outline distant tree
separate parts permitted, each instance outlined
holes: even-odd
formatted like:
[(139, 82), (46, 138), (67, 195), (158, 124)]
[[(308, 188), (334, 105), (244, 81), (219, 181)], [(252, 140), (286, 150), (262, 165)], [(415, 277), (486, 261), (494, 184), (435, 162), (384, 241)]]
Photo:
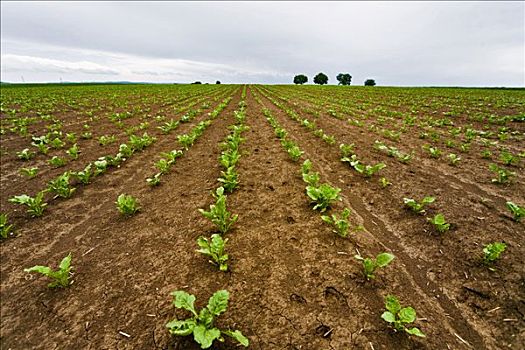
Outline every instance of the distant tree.
[(202, 82), (198, 81), (193, 82), (195, 83), (191, 83), (194, 84), (202, 84)]
[(295, 76), (293, 81), (295, 85), (296, 84), (301, 84), (301, 85), (307, 82), (308, 80), (307, 76), (302, 74), (300, 74)]
[(217, 79), (216, 84), (220, 84), (222, 83), (218, 80)]
[(323, 85), (328, 83), (328, 76), (325, 74), (321, 72), (322, 73), (319, 73), (315, 76), (313, 81), (314, 81), (315, 84)]
[(346, 73), (339, 73), (336, 78), (339, 82), (339, 85), (350, 85), (351, 83), (352, 76), (350, 74)]
[(375, 86), (376, 84), (375, 80), (373, 79), (368, 79), (364, 82), (364, 86)]

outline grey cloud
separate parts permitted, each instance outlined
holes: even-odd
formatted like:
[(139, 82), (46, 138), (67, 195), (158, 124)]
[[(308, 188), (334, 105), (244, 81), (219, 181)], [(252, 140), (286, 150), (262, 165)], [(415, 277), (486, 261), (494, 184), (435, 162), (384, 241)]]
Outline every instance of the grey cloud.
[[(117, 70), (121, 79), (132, 79), (134, 74), (157, 80), (166, 75), (194, 80), (215, 75), (233, 82), (249, 81), (275, 83), (289, 83), (293, 74), (301, 72), (310, 75), (323, 71), (333, 77), (339, 72), (350, 72), (360, 84), (366, 77), (376, 77), (381, 84), (404, 85), (524, 85), (525, 4), (521, 2), (430, 2), (219, 2), (158, 2), (154, 3), (132, 2), (2, 2), (2, 53), (72, 61), (88, 61)], [(140, 62), (141, 67), (127, 71), (114, 65), (122, 61), (129, 66), (131, 57)], [(156, 59), (177, 62), (177, 69), (155, 66)], [(10, 76), (2, 64), (3, 76)]]

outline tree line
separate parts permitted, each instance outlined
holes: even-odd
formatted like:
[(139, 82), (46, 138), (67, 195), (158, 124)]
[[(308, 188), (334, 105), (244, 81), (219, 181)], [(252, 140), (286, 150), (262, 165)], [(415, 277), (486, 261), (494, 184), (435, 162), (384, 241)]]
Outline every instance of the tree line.
[[(336, 77), (337, 81), (339, 82), (338, 85), (351, 85), (352, 76), (347, 73), (339, 73)], [(321, 72), (316, 75), (313, 80), (314, 84), (322, 85), (327, 84), (329, 79), (327, 75)], [(293, 80), (294, 84), (303, 84), (308, 82), (308, 78), (305, 74), (300, 74), (295, 76)], [(374, 79), (367, 79), (364, 83), (365, 86), (376, 86), (376, 83)]]

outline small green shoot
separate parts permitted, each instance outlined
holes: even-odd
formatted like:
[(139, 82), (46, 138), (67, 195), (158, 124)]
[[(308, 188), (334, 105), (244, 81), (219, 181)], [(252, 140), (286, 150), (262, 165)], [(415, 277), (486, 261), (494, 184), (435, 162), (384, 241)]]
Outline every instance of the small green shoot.
[(161, 181), (161, 173), (158, 173), (153, 176), (154, 177), (148, 178), (146, 180), (147, 184), (150, 186), (154, 187), (159, 185)]
[(67, 160), (58, 156), (53, 156), (52, 158), (48, 160), (48, 164), (49, 164), (56, 168), (64, 166), (67, 164)]
[(340, 220), (335, 214), (328, 216), (322, 215), (321, 219), (325, 222), (333, 226), (334, 230), (333, 231), (343, 238), (347, 237), (349, 232), (350, 224), (348, 220), (351, 213), (350, 209), (346, 208), (342, 212)]
[(447, 157), (450, 165), (455, 166), (457, 166), (460, 161), (461, 161), (461, 157), (457, 156), (456, 154), (450, 153)]
[(70, 253), (66, 257), (62, 259), (58, 270), (54, 271), (48, 266), (42, 266), (38, 265), (30, 268), (24, 269), (25, 272), (36, 272), (46, 276), (52, 279), (53, 281), (47, 285), (49, 288), (66, 287), (70, 285), (69, 277), (70, 277), (71, 264), (72, 254)]
[(521, 206), (518, 205), (510, 201), (509, 200), (506, 204), (507, 208), (510, 210), (513, 215), (513, 220), (517, 222), (520, 222), (523, 217), (525, 217), (525, 207)]
[(225, 171), (221, 171), (221, 177), (217, 179), (219, 180), (217, 181), (221, 182), (226, 192), (230, 193), (233, 192), (239, 183), (238, 178), (238, 174), (233, 166), (226, 169), (228, 170)]
[(71, 172), (67, 171), (55, 179), (50, 181), (47, 189), (51, 192), (55, 193), (57, 197), (69, 198), (75, 190), (75, 188), (70, 187), (69, 183)]
[(395, 296), (391, 295), (387, 295), (385, 299), (385, 305), (386, 311), (381, 316), (381, 318), (392, 325), (396, 331), (403, 331), (411, 335), (414, 335), (420, 337), (425, 337), (425, 334), (416, 327), (410, 328), (406, 328), (406, 325), (413, 323), (416, 319), (416, 311), (411, 307), (406, 307), (402, 308), (398, 300)]
[(426, 212), (425, 211), (424, 207), (434, 202), (435, 201), (435, 197), (428, 196), (423, 198), (423, 200), (419, 204), (416, 200), (409, 198), (403, 198), (404, 203), (406, 207), (410, 208), (413, 211), (419, 214), (423, 214)]
[(227, 330), (221, 330), (214, 326), (215, 318), (227, 310), (229, 295), (228, 291), (224, 290), (219, 290), (209, 299), (208, 305), (198, 312), (195, 309), (194, 305), (196, 297), (184, 291), (175, 291), (170, 294), (174, 297), (173, 304), (178, 309), (184, 309), (192, 313), (192, 317), (182, 320), (175, 319), (167, 323), (166, 326), (171, 334), (178, 336), (187, 336), (192, 334), (195, 341), (204, 349), (210, 348), (215, 340), (224, 341), (222, 334), (229, 336), (245, 347), (249, 347), (249, 340), (238, 330), (233, 331)]
[(219, 231), (223, 234), (230, 230), (230, 229), (237, 220), (239, 215), (229, 213), (226, 207), (226, 201), (227, 197), (224, 193), (224, 187), (218, 187), (215, 194), (216, 202), (217, 203), (210, 205), (210, 210), (206, 211), (200, 208), (199, 211), (205, 218), (209, 219), (212, 223), (216, 225)]
[(0, 213), (0, 237), (5, 239), (6, 238), (11, 234), (13, 233), (13, 226), (12, 224), (8, 224), (8, 218), (7, 214), (2, 213), (1, 215)]
[(44, 191), (40, 191), (35, 197), (31, 197), (27, 195), (23, 194), (24, 195), (15, 196), (9, 199), (9, 202), (26, 205), (28, 208), (27, 212), (33, 217), (38, 217), (42, 216), (44, 211), (47, 204), (43, 201)]
[(80, 151), (78, 146), (76, 143), (66, 151), (69, 156), (74, 160), (78, 159)]
[(227, 259), (228, 261), (228, 255), (224, 251), (228, 238), (224, 239), (218, 234), (213, 234), (210, 240), (201, 236), (197, 239), (197, 243), (201, 249), (196, 251), (211, 258), (210, 263), (211, 263), (219, 267), (220, 271), (224, 271), (224, 272), (228, 270)]
[(32, 167), (30, 168), (21, 168), (20, 171), (21, 174), (29, 178), (33, 178), (37, 176), (39, 168), (37, 167)]
[(427, 218), (428, 221), (433, 224), (439, 233), (443, 233), (449, 230), (450, 228), (450, 224), (446, 222), (444, 215), (440, 213), (438, 213), (432, 218)]
[(118, 197), (116, 202), (117, 208), (122, 215), (126, 216), (130, 216), (134, 214), (140, 210), (137, 199), (133, 196), (124, 194), (120, 194)]
[(392, 254), (388, 253), (379, 253), (376, 258), (364, 258), (360, 255), (356, 255), (354, 256), (357, 260), (362, 261), (364, 270), (364, 275), (368, 281), (375, 278), (375, 272), (377, 268), (381, 268), (385, 267), (390, 264), (390, 262), (396, 257)]
[(326, 183), (324, 183), (317, 187), (315, 186), (307, 186), (306, 189), (307, 196), (311, 199), (312, 203), (316, 203), (312, 209), (317, 210), (319, 209), (322, 212), (326, 211), (326, 209), (330, 207), (333, 202), (337, 200), (341, 200), (339, 193), (341, 189), (334, 187)]
[(492, 179), (491, 178), (492, 183), (503, 184), (509, 182), (510, 178), (516, 175), (515, 174), (515, 173), (503, 168), (498, 167), (497, 165), (492, 163), (493, 164), (489, 164), (489, 169), (494, 172), (496, 173), (497, 177)]
[(30, 151), (29, 148), (26, 148), (21, 151), (17, 152), (16, 153), (17, 157), (22, 160), (25, 161), (32, 159), (35, 155), (35, 153)]
[(93, 175), (92, 167), (92, 163), (89, 163), (84, 169), (84, 170), (76, 172), (72, 172), (71, 174), (75, 177), (83, 184), (89, 184), (91, 176)]
[(504, 252), (506, 248), (506, 244), (501, 242), (495, 242), (493, 243), (487, 244), (483, 249), (484, 256), (483, 259), (483, 263), (486, 265), (490, 265), (500, 258), (500, 254)]

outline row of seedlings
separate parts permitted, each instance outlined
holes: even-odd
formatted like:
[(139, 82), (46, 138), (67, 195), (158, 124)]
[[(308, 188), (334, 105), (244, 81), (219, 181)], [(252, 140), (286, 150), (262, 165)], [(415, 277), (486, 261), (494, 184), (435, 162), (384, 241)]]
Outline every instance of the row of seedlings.
[[(222, 151), (218, 161), (223, 168), (217, 182), (221, 184), (214, 192), (215, 203), (210, 205), (209, 210), (198, 209), (201, 214), (216, 226), (218, 233), (213, 233), (209, 239), (202, 236), (197, 239), (198, 253), (202, 254), (209, 258), (209, 262), (218, 267), (220, 271), (224, 272), (228, 271), (228, 254), (224, 251), (228, 238), (222, 237), (232, 228), (239, 216), (228, 211), (227, 206), (227, 197), (226, 192), (231, 193), (238, 187), (238, 175), (235, 169), (240, 157), (239, 147), (243, 140), (241, 133), (246, 130), (245, 122), (246, 114), (245, 109), (246, 105), (245, 101), (246, 87), (244, 87), (238, 110), (233, 112), (237, 123), (230, 126), (231, 132), (221, 144)], [(176, 308), (183, 308), (192, 313), (190, 318), (183, 320), (174, 319), (165, 325), (172, 335), (181, 336), (193, 335), (194, 340), (204, 349), (210, 348), (215, 340), (224, 341), (223, 335), (229, 336), (243, 346), (248, 347), (250, 342), (239, 330), (219, 329), (213, 325), (214, 318), (227, 310), (229, 295), (228, 290), (220, 290), (214, 293), (210, 299), (207, 306), (197, 313), (193, 306), (195, 297), (185, 291), (180, 290), (170, 293), (174, 298), (173, 303)]]
[[(340, 195), (341, 189), (334, 187), (328, 183), (320, 183), (320, 173), (312, 171), (312, 162), (306, 158), (301, 167), (301, 172), (302, 178), (306, 185), (305, 193), (313, 206), (313, 210), (317, 210), (322, 214), (329, 210), (338, 201), (342, 200)], [(385, 303), (386, 311), (381, 315), (382, 319), (391, 324), (398, 331), (404, 331), (410, 334), (421, 337), (426, 337), (417, 327), (407, 328), (406, 326), (412, 323), (416, 320), (416, 311), (411, 307), (402, 307), (400, 303), (396, 297), (388, 294), (385, 298)], [(355, 259), (362, 262), (364, 275), (367, 280), (375, 279), (376, 269), (385, 267), (390, 264), (395, 257), (393, 254), (385, 252), (379, 254), (375, 257), (364, 257), (359, 254), (355, 255)], [(351, 212), (349, 208), (344, 208), (339, 217), (335, 214), (329, 215), (321, 215), (322, 221), (332, 226), (334, 232), (342, 237), (347, 237), (351, 228), (351, 224), (348, 219), (349, 219)], [(269, 110), (262, 109), (268, 121), (276, 131), (280, 129), (283, 130), (276, 121)], [(354, 230), (362, 229), (359, 225)]]
[[(222, 111), (227, 107), (232, 98), (227, 96), (212, 112), (208, 112), (208, 118), (200, 122), (186, 134), (177, 135), (177, 141), (183, 149), (175, 149), (168, 152), (161, 153), (162, 158), (159, 161), (155, 162), (155, 167), (160, 171), (146, 179), (147, 184), (153, 187), (161, 184), (161, 176), (167, 174), (175, 163), (176, 159), (180, 157), (191, 148), (198, 138), (202, 135), (206, 128), (212, 124), (213, 120), (217, 118)], [(178, 121), (174, 121), (172, 126), (170, 127), (170, 131), (175, 129), (179, 124), (179, 122), (186, 123), (194, 119), (196, 115), (195, 113), (191, 116), (186, 115)]]

